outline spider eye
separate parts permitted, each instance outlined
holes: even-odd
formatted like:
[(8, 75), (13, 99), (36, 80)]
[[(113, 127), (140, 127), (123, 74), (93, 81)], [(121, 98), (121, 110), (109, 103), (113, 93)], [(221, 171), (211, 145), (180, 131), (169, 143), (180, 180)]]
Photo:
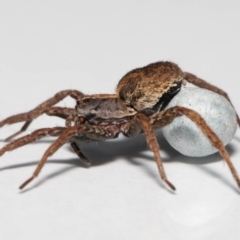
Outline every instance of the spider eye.
[(89, 99), (84, 99), (83, 102), (87, 103), (88, 101), (89, 103)]

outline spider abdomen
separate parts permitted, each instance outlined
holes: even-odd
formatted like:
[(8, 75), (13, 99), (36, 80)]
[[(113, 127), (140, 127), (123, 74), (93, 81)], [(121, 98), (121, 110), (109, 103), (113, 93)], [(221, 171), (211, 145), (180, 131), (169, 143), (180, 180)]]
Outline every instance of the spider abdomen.
[[(166, 100), (166, 94), (175, 94), (180, 90), (182, 83), (183, 78), (183, 74), (181, 70), (175, 63), (167, 62), (157, 62), (148, 65), (142, 68), (138, 68), (129, 72), (119, 81), (116, 91), (120, 99), (124, 101), (126, 105), (131, 107), (140, 112), (146, 109), (152, 109), (152, 111), (157, 112), (162, 109), (160, 108), (165, 102), (160, 100)], [(156, 109), (155, 108), (156, 105), (160, 105)]]

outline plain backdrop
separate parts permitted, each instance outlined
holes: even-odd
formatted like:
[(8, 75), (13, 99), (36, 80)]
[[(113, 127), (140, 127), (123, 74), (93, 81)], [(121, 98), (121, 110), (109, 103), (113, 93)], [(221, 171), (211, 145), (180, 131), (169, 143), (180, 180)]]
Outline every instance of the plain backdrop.
[[(239, 94), (240, 84), (239, 67), (240, 45), (240, 2), (236, 0), (136, 0), (120, 1), (110, 0), (96, 1), (74, 0), (30, 1), (0, 0), (0, 119), (30, 110), (60, 90), (69, 89), (77, 89), (86, 93), (113, 93), (120, 78), (130, 70), (156, 61), (165, 60), (176, 62), (182, 69), (193, 73), (225, 90), (229, 95), (236, 109), (240, 112)], [(53, 139), (49, 137), (35, 143), (3, 155), (0, 162), (0, 240), (21, 239), (27, 240), (54, 239), (107, 239), (139, 239), (210, 240), (239, 239), (240, 229), (240, 192), (227, 166), (218, 154), (202, 158), (192, 158), (183, 156), (170, 147), (159, 130), (157, 133), (166, 172), (170, 180), (178, 189), (174, 193), (162, 184), (154, 158), (149, 150), (144, 135), (131, 139), (121, 138), (101, 143), (86, 144), (82, 146), (84, 152), (92, 161), (92, 166), (88, 168), (83, 166), (67, 144), (52, 156), (37, 179), (26, 187), (25, 191), (19, 191), (18, 186), (32, 174), (39, 160)], [(59, 118), (42, 116), (31, 124), (28, 133), (37, 128), (45, 127), (64, 126), (64, 121)], [(240, 135), (239, 130), (227, 148), (234, 164), (240, 173)], [(21, 123), (1, 128), (0, 143), (4, 147), (4, 139), (22, 127)], [(75, 102), (70, 99), (64, 99), (58, 106), (75, 107)]]

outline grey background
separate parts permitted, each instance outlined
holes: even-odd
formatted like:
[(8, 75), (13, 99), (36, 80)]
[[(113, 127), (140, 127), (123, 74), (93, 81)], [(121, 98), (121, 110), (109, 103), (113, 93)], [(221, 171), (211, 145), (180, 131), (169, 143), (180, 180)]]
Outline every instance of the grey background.
[[(135, 1), (64, 1), (6, 1), (0, 0), (0, 119), (14, 114), (27, 111), (62, 89), (78, 89), (86, 93), (112, 93), (119, 79), (129, 70), (160, 60), (174, 61), (184, 70), (194, 73), (228, 92), (237, 110), (240, 110), (239, 98), (240, 12), (239, 1), (174, 0), (162, 1), (139, 0)], [(133, 139), (120, 138), (111, 142), (95, 143), (84, 146), (84, 152), (93, 162), (92, 167), (86, 168), (80, 164), (75, 154), (65, 145), (51, 157), (38, 178), (22, 192), (18, 191), (18, 186), (31, 175), (42, 155), (51, 142), (51, 138), (44, 139), (38, 143), (16, 150), (1, 157), (0, 176), (0, 238), (5, 240), (12, 239), (172, 239), (220, 239), (239, 239), (240, 193), (226, 165), (218, 154), (202, 158), (188, 158), (173, 150), (158, 131), (158, 136), (165, 168), (169, 179), (175, 184), (177, 190), (174, 194), (162, 185), (155, 162), (143, 136)], [(27, 132), (42, 127), (62, 126), (64, 122), (56, 118), (50, 118), (43, 116), (35, 121)], [(236, 167), (240, 171), (239, 131), (227, 148)], [(1, 147), (5, 137), (18, 130), (22, 123), (1, 128)], [(58, 104), (62, 106), (75, 106), (74, 100), (67, 99)]]

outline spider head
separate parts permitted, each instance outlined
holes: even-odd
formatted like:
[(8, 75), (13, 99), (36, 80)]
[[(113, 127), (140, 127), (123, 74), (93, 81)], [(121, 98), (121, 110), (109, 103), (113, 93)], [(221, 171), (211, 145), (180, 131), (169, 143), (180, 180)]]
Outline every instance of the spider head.
[(125, 104), (114, 94), (97, 94), (95, 95), (90, 95), (79, 98), (78, 98), (77, 102), (76, 107), (75, 106), (78, 115), (83, 117), (87, 120), (103, 120), (120, 119), (129, 116), (133, 115), (137, 112), (134, 110), (129, 110)]
[(85, 96), (78, 99), (77, 102), (75, 109), (76, 109), (79, 116), (82, 116), (87, 119), (94, 118), (92, 117), (96, 116), (98, 108), (101, 103), (99, 100), (99, 99), (91, 97), (92, 96)]

